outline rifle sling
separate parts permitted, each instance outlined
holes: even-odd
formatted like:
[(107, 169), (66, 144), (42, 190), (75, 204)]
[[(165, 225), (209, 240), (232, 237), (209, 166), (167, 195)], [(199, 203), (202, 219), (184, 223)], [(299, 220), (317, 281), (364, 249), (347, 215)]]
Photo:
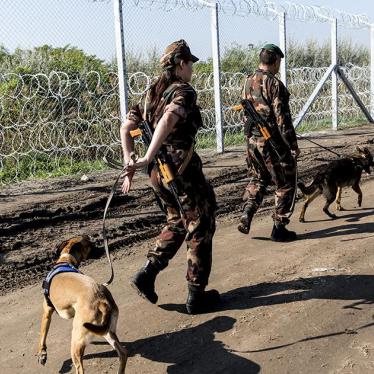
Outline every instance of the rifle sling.
[(192, 144), (182, 163), (179, 167), (176, 174), (179, 175), (181, 175), (184, 171), (188, 165), (191, 159), (194, 152), (194, 144)]

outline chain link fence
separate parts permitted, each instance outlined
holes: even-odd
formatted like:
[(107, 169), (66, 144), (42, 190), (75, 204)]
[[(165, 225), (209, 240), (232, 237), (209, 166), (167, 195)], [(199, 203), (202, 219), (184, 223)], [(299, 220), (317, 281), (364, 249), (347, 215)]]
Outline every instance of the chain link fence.
[[(98, 2), (83, 0), (85, 14), (77, 14), (72, 0), (58, 6), (68, 8), (77, 25), (101, 11), (106, 22), (100, 26), (88, 43), (83, 43), (84, 37), (63, 42), (58, 38), (66, 31), (60, 26), (51, 39), (55, 47), (43, 45), (44, 41), (28, 44), (10, 53), (5, 46), (0, 50), (0, 185), (26, 178), (68, 174), (90, 170), (103, 166), (99, 163), (103, 155), (120, 156), (119, 78), (114, 60), (115, 48), (111, 1)], [(125, 2), (123, 7), (129, 104), (137, 103), (158, 74), (158, 60), (163, 48), (173, 40), (186, 39), (194, 53), (201, 57), (201, 62), (196, 65), (192, 83), (198, 93), (204, 124), (199, 135), (199, 146), (214, 146), (216, 127), (210, 20), (210, 8), (202, 1), (162, 1), (139, 0)], [(240, 113), (229, 109), (239, 100), (245, 77), (254, 70), (258, 62), (258, 47), (264, 43), (278, 41), (279, 12), (286, 12), (289, 32), (298, 24), (315, 23), (321, 26), (329, 44), (328, 18), (337, 17), (341, 28), (359, 28), (364, 35), (370, 20), (363, 16), (349, 15), (341, 12), (335, 13), (325, 8), (309, 7), (288, 3), (279, 5), (263, 1), (221, 1), (219, 5), (223, 126), (227, 145), (231, 137), (241, 133)], [(331, 55), (327, 53), (325, 59), (312, 66), (293, 66), (297, 60), (292, 54), (292, 40), (288, 40), (289, 58), (287, 73), (288, 87), (292, 95), (290, 104), (294, 116), (299, 112), (327, 69)], [(298, 129), (309, 131), (331, 127), (331, 84), (328, 80)], [(343, 70), (365, 105), (369, 106), (371, 101), (369, 59), (363, 59), (364, 63), (350, 63), (347, 56)], [(340, 115), (343, 123), (360, 123), (364, 118), (345, 87), (339, 83)], [(23, 2), (15, 0), (13, 10)], [(110, 40), (110, 48), (101, 49)], [(12, 17), (20, 16), (15, 9)], [(363, 55), (370, 53), (365, 46)], [(261, 26), (266, 32), (257, 32)], [(262, 41), (255, 35), (261, 35)]]

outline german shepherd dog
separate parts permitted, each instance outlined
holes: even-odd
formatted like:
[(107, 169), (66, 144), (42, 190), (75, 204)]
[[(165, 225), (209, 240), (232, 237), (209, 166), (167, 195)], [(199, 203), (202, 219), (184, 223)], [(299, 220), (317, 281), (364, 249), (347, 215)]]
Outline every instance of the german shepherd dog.
[(323, 194), (326, 200), (323, 210), (328, 216), (334, 219), (338, 217), (334, 214), (330, 213), (328, 208), (336, 198), (336, 206), (338, 211), (345, 210), (340, 206), (342, 187), (351, 186), (354, 191), (358, 194), (358, 205), (361, 206), (362, 202), (362, 192), (359, 185), (363, 170), (370, 175), (370, 167), (374, 166), (373, 157), (368, 148), (361, 149), (357, 147), (356, 151), (349, 157), (339, 159), (332, 161), (326, 165), (325, 169), (317, 175), (309, 186), (305, 186), (302, 182), (297, 183), (306, 200), (302, 208), (299, 220), (301, 222), (305, 222), (305, 213), (308, 206), (317, 196)]

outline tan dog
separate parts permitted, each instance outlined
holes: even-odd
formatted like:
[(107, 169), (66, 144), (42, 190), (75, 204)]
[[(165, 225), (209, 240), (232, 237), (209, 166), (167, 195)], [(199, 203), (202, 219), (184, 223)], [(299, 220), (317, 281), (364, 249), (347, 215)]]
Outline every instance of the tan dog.
[[(118, 353), (120, 362), (118, 374), (125, 374), (125, 367), (128, 355), (126, 349), (122, 347), (116, 334), (116, 327), (118, 316), (118, 308), (110, 292), (105, 286), (98, 284), (91, 278), (77, 272), (62, 272), (55, 275), (49, 284), (49, 296), (44, 298), (40, 340), (38, 352), (38, 362), (43, 365), (47, 362), (47, 354), (46, 339), (54, 309), (64, 319), (74, 318), (71, 342), (71, 356), (77, 374), (84, 374), (82, 359), (86, 345), (91, 341), (95, 335), (104, 337), (107, 341)], [(60, 244), (57, 249), (58, 259), (54, 266), (65, 267), (78, 267), (82, 260), (86, 260), (91, 250), (94, 246), (87, 236), (78, 236), (70, 239)]]

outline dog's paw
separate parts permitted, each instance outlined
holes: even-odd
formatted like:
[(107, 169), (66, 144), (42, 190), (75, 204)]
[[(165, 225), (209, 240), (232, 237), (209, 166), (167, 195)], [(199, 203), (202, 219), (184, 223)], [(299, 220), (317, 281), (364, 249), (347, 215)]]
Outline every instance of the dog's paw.
[(47, 360), (47, 352), (45, 351), (40, 352), (37, 356), (38, 358), (38, 363), (42, 365), (45, 365)]

